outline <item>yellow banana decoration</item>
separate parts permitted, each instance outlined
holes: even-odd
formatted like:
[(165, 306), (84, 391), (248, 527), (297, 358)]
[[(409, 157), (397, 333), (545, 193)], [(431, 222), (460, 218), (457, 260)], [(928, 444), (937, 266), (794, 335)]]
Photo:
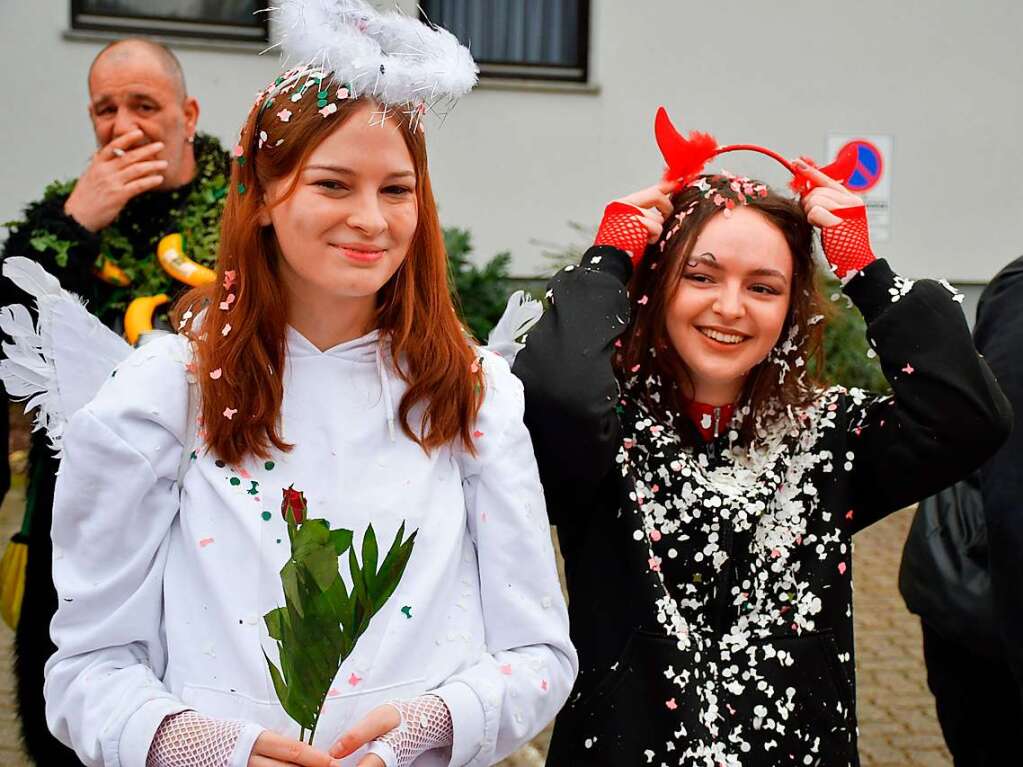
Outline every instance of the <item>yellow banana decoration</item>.
[(215, 282), (217, 274), (212, 270), (194, 261), (186, 256), (184, 252), (182, 235), (177, 233), (164, 236), (157, 245), (157, 256), (161, 265), (168, 274), (179, 281), (193, 287), (197, 287)]
[(25, 572), (28, 555), (27, 536), (19, 534), (9, 542), (0, 562), (0, 616), (10, 628), (16, 629), (19, 620), (25, 585)]
[(109, 284), (121, 287), (126, 287), (131, 284), (131, 280), (125, 272), (113, 262), (108, 259), (103, 262), (102, 267), (96, 271), (96, 275), (103, 281)]
[(140, 336), (145, 333), (153, 330), (153, 324), (152, 320), (153, 314), (158, 307), (169, 302), (170, 298), (165, 293), (154, 296), (140, 297), (133, 300), (126, 310), (124, 320), (125, 336), (129, 343), (134, 346), (138, 341)]

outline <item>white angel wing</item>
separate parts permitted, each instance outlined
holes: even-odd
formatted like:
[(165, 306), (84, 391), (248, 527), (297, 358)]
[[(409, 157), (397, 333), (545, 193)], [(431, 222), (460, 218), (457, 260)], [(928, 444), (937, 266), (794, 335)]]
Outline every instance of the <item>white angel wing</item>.
[(524, 291), (514, 291), (509, 298), (504, 314), (491, 331), (485, 348), (504, 357), (509, 365), (513, 364), (516, 355), (525, 345), (519, 341), (539, 320), (543, 313), (543, 305)]
[(37, 409), (36, 430), (45, 428), (53, 449), (59, 457), (64, 426), (70, 417), (93, 398), (115, 367), (131, 353), (131, 346), (89, 313), (78, 297), (62, 288), (57, 280), (34, 261), (21, 257), (11, 257), (3, 262), (3, 274), (35, 299), (38, 310), (38, 321), (33, 323), (31, 315), (24, 306), (16, 304), (0, 308), (0, 327), (13, 341), (3, 344), (4, 359), (0, 361), (0, 376), (9, 394), (15, 399), (27, 399), (26, 411)]

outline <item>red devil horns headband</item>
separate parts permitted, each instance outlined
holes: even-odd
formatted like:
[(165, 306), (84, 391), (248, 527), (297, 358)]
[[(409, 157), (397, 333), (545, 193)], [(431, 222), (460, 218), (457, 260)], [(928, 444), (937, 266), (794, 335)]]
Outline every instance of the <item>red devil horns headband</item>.
[[(659, 107), (655, 120), (655, 134), (657, 143), (667, 164), (665, 179), (678, 179), (686, 186), (693, 181), (714, 156), (729, 152), (742, 150), (759, 152), (778, 161), (794, 176), (791, 187), (801, 195), (819, 185), (776, 152), (758, 145), (746, 144), (737, 144), (720, 147), (714, 137), (706, 133), (693, 131), (686, 138), (674, 127), (664, 107)], [(853, 174), (857, 158), (854, 147), (846, 147), (838, 156), (834, 162), (820, 169), (824, 174), (843, 183)], [(803, 158), (808, 164), (813, 165), (807, 158)]]

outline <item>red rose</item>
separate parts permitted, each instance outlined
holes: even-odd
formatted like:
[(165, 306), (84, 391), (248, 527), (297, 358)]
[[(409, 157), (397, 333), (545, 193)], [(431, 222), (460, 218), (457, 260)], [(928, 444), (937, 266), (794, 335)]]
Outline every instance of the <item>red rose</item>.
[(282, 491), (283, 496), (281, 506), (281, 513), (283, 518), (288, 521), (290, 511), (296, 524), (301, 524), (304, 520), (307, 507), (307, 503), (303, 492), (296, 490), (292, 485)]

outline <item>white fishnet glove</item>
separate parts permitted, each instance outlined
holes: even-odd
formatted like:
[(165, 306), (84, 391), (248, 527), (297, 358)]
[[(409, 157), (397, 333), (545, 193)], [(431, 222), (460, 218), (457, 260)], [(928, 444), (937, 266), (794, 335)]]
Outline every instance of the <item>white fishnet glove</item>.
[(389, 702), (399, 713), (401, 721), (397, 727), (378, 739), (371, 742), (367, 753), (377, 755), (387, 767), (408, 767), (420, 754), (431, 749), (449, 747), (453, 742), (453, 726), (450, 712), (442, 699), (434, 695), (424, 695), (408, 701)]
[(242, 767), (246, 765), (255, 740), (263, 730), (258, 726), (238, 721), (219, 720), (203, 716), (194, 711), (185, 711), (165, 718), (157, 730), (147, 755), (146, 767)]

